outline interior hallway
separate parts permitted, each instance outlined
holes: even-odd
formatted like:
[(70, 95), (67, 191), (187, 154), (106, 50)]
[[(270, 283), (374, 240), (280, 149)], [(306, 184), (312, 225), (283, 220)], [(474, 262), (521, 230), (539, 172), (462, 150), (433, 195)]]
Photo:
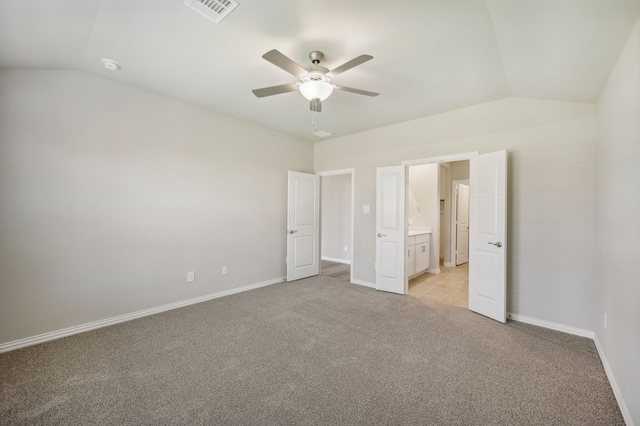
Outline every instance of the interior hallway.
[(447, 267), (440, 265), (440, 274), (425, 273), (414, 278), (409, 281), (409, 295), (418, 298), (426, 300), (433, 300), (452, 305), (468, 308), (468, 263), (455, 267)]

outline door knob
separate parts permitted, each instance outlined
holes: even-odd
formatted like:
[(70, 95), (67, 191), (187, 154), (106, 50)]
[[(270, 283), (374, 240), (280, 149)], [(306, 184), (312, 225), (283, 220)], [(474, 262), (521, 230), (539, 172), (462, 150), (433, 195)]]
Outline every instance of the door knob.
[(384, 234), (378, 233), (377, 236), (380, 237), (386, 236), (386, 234)]
[(499, 248), (502, 247), (502, 243), (500, 242), (492, 243), (494, 242), (488, 242), (488, 244), (494, 245)]
[(289, 234), (293, 234), (299, 231), (295, 230), (289, 230), (288, 232)]

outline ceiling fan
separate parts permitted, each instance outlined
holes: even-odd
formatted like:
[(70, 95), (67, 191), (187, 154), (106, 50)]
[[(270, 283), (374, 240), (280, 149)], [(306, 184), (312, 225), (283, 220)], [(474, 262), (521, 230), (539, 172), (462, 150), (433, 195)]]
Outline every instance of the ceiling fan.
[(378, 96), (378, 93), (337, 85), (331, 83), (332, 78), (354, 67), (372, 59), (371, 55), (361, 55), (332, 70), (319, 65), (325, 55), (318, 51), (313, 51), (308, 54), (313, 65), (304, 68), (280, 52), (275, 49), (266, 53), (261, 57), (298, 78), (298, 82), (252, 90), (255, 96), (260, 98), (294, 91), (299, 90), (304, 97), (310, 101), (310, 111), (321, 112), (321, 103), (332, 93), (333, 89), (337, 89), (367, 96)]

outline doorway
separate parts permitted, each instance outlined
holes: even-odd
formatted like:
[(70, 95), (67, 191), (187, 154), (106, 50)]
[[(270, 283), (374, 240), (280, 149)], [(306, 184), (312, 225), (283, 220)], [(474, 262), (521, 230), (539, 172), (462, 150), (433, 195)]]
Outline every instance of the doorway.
[(352, 265), (353, 259), (353, 196), (354, 173), (353, 169), (346, 169), (319, 173), (321, 180), (321, 193), (320, 214), (321, 218), (320, 251), (321, 256), (320, 275), (350, 282), (353, 275)]
[[(468, 308), (469, 290), (468, 241), (468, 197), (466, 198), (466, 210), (463, 196), (463, 209), (459, 209), (460, 193), (465, 191), (458, 186), (466, 183), (466, 194), (468, 196), (469, 172), (469, 160), (461, 160), (431, 164), (412, 165), (408, 169), (409, 190), (407, 215), (409, 235), (417, 223), (431, 230), (431, 265), (427, 270), (413, 276), (409, 275), (408, 288), (409, 295), (425, 300), (435, 300), (442, 303)], [(429, 175), (424, 174), (429, 167), (433, 170)], [(462, 227), (466, 230), (466, 240), (464, 234)], [(465, 240), (467, 249), (463, 248)]]
[[(406, 214), (407, 200), (407, 167), (413, 165), (441, 163), (450, 161), (469, 160), (470, 199), (469, 244), (469, 310), (473, 311), (502, 323), (506, 323), (506, 274), (508, 245), (507, 240), (507, 150), (502, 150), (483, 154), (470, 153), (401, 162), (401, 166), (385, 166), (376, 168), (376, 290), (402, 294), (408, 294), (407, 257), (411, 257), (411, 252), (408, 248), (412, 237), (409, 233)], [(433, 240), (437, 242), (440, 229), (436, 226)]]

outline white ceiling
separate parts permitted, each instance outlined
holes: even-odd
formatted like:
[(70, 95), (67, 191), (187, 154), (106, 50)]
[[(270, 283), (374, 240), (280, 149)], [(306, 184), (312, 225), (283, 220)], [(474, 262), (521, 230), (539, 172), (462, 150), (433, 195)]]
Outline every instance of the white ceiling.
[[(0, 0), (0, 67), (81, 70), (189, 102), (232, 117), (310, 141), (322, 140), (313, 135), (308, 101), (296, 92), (257, 99), (251, 89), (294, 82), (295, 78), (260, 57), (269, 50), (277, 49), (304, 67), (310, 64), (307, 54), (315, 49), (325, 53), (323, 65), (331, 69), (363, 53), (375, 58), (334, 78), (334, 83), (381, 93), (373, 98), (336, 90), (323, 104), (323, 111), (318, 118), (319, 128), (333, 133), (336, 137), (510, 96), (594, 103), (639, 14), (640, 0), (320, 0), (238, 0), (240, 6), (218, 25), (185, 7), (182, 0)], [(102, 67), (101, 58), (113, 58), (123, 66), (115, 73)]]

